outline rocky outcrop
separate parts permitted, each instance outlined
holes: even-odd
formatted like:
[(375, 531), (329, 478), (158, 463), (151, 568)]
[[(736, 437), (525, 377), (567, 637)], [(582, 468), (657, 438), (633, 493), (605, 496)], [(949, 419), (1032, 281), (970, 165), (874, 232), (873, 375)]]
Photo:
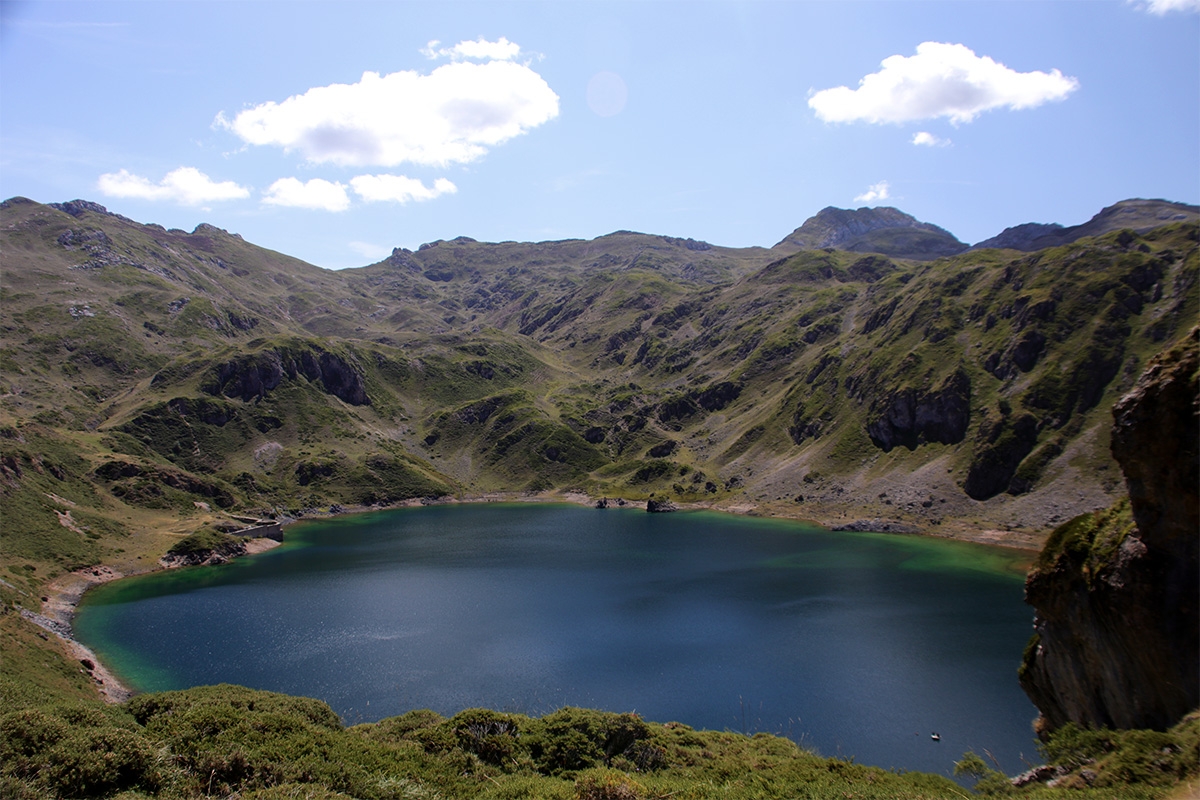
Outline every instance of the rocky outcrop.
[(115, 496), (132, 505), (143, 505), (151, 507), (161, 507), (168, 502), (164, 497), (163, 486), (212, 500), (221, 508), (231, 508), (235, 502), (233, 495), (224, 487), (214, 481), (204, 480), (188, 474), (154, 465), (142, 464), (117, 459), (104, 462), (94, 470), (95, 477), (111, 483), (111, 491)]
[(968, 246), (940, 227), (920, 221), (893, 207), (861, 208), (855, 210), (826, 207), (772, 248), (787, 252), (827, 248), (876, 253), (898, 257), (921, 259), (952, 255), (966, 250)]
[(160, 564), (164, 567), (170, 569), (187, 566), (212, 565), (227, 563), (231, 560), (247, 554), (247, 547), (245, 541), (226, 536), (213, 546), (182, 549), (173, 549), (160, 559)]
[(1154, 360), (1131, 391), (1114, 408), (1113, 454), (1125, 473), (1130, 498), (1112, 509), (1082, 516), (1055, 530), (1026, 582), (1026, 601), (1036, 608), (1035, 632), (1020, 670), (1021, 685), (1041, 712), (1041, 729), (1054, 729), (1068, 722), (1108, 727), (1165, 729), (1200, 704), (1200, 563), (1197, 553), (1200, 524), (1200, 345), (1196, 328), (1184, 340)]
[(969, 376), (961, 369), (953, 373), (939, 388), (931, 390), (908, 388), (891, 393), (875, 405), (867, 424), (867, 432), (874, 444), (886, 452), (901, 444), (913, 450), (921, 443), (932, 442), (955, 444), (963, 440), (969, 423), (971, 386)]
[(1185, 340), (1153, 361), (1135, 388), (1115, 405), (1111, 450), (1125, 476), (1134, 518), (1141, 538), (1149, 545), (1168, 548), (1195, 565), (1200, 541), (1200, 399), (1197, 389), (1199, 328), (1194, 328)]
[(652, 513), (660, 513), (673, 512), (679, 510), (675, 503), (668, 499), (660, 499), (652, 497), (647, 500), (646, 511)]
[(1010, 489), (1019, 466), (1035, 447), (1038, 437), (1038, 422), (1031, 414), (1022, 413), (1017, 415), (1003, 414), (997, 419), (986, 420), (982, 423), (963, 487), (966, 494), (974, 500), (986, 500)]
[(294, 380), (301, 376), (311, 381), (320, 383), (325, 391), (352, 405), (370, 405), (363, 377), (358, 369), (341, 356), (316, 347), (281, 347), (238, 357), (214, 367), (202, 388), (205, 392), (248, 401), (262, 398), (277, 387), (284, 379)]

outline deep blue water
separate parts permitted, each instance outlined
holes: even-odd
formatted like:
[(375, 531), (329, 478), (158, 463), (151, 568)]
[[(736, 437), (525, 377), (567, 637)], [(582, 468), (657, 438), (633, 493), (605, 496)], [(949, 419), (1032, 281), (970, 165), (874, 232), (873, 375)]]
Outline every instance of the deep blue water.
[(76, 618), (76, 634), (136, 689), (154, 691), (225, 682), (324, 699), (350, 724), (428, 707), (447, 715), (474, 705), (538, 715), (568, 705), (637, 712), (652, 721), (681, 721), (694, 727), (782, 733), (818, 751), (880, 766), (947, 773), (965, 750), (989, 751), (1010, 775), (1036, 759), (1030, 723), (1036, 712), (1017, 685), (1016, 669), (1031, 628), (1031, 610), (1022, 603), (1022, 579), (1006, 550), (926, 538), (830, 532), (796, 523), (693, 512), (661, 515), (560, 505), (489, 504), (413, 508), (292, 525), (285, 546), (223, 566), (178, 570), (119, 581), (88, 592)]

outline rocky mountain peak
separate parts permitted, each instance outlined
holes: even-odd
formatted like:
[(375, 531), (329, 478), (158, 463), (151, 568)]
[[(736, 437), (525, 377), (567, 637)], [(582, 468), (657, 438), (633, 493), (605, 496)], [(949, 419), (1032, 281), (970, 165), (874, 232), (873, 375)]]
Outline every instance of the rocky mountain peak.
[(923, 259), (955, 254), (968, 248), (944, 228), (921, 221), (894, 207), (843, 209), (827, 206), (778, 243), (773, 249), (791, 252), (802, 250), (832, 248), (862, 252), (875, 252), (896, 257)]
[(109, 213), (106, 207), (95, 202), (79, 199), (74, 200), (62, 203), (50, 203), (49, 206), (77, 218), (82, 216), (86, 212), (90, 212), (107, 215)]

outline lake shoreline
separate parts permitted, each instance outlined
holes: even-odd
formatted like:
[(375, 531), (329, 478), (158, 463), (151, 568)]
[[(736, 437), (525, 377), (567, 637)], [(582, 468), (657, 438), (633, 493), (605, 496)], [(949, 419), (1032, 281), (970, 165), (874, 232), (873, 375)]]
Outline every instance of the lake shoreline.
[[(1020, 603), (1020, 579), (1010, 567), (1013, 553), (904, 536), (843, 534), (750, 515), (728, 516), (694, 509), (652, 518), (640, 505), (625, 504), (632, 514), (602, 514), (585, 499), (490, 494), (406, 514), (382, 508), (364, 515), (303, 514), (311, 525), (285, 528), (288, 548), (220, 572), (157, 573), (164, 577), (107, 587), (81, 604), (76, 630), (141, 692), (229, 682), (324, 699), (349, 725), (428, 707), (448, 717), (468, 707), (510, 706), (537, 715), (567, 705), (615, 710), (636, 707), (652, 719), (674, 719), (715, 731), (736, 723), (742, 693), (762, 730), (793, 730), (831, 749), (833, 738), (857, 737), (863, 727), (826, 714), (819, 697), (789, 679), (781, 690), (765, 674), (793, 668), (813, 681), (832, 676), (847, 699), (868, 693), (864, 686), (923, 686), (942, 646), (912, 648), (901, 634), (869, 635), (901, 598), (914, 603), (903, 619), (921, 619), (921, 631), (955, 636), (959, 623), (943, 624), (947, 603), (961, 610), (975, 600), (954, 601), (959, 587), (984, 587), (1004, 600), (984, 604), (985, 611), (1006, 607), (1005, 625), (1021, 629), (1016, 638), (992, 636), (973, 653), (998, 650), (1002, 680), (987, 680), (1007, 693), (1013, 655), (1025, 642), (1030, 611)], [(974, 724), (929, 701), (904, 706), (903, 737), (886, 739), (907, 752), (912, 730), (940, 730), (965, 741)], [(771, 631), (791, 616), (804, 636), (763, 635), (770, 646), (737, 683), (716, 685), (745, 667), (746, 631)], [(496, 664), (525, 664), (535, 686), (493, 691)], [(909, 661), (910, 677), (844, 684), (847, 671), (821, 665), (852, 664), (882, 675)], [(616, 633), (602, 641), (581, 631), (606, 630), (604, 620), (635, 620), (636, 638), (661, 637), (632, 647)], [(813, 632), (834, 632), (852, 647), (795, 645)], [(310, 590), (341, 581), (348, 603), (318, 601)], [(311, 622), (317, 637), (295, 632), (280, 614), (285, 606)], [(651, 688), (660, 663), (690, 677)], [(622, 661), (575, 676), (567, 667), (597, 663), (619, 651)], [(162, 595), (184, 595), (200, 587), (200, 604), (176, 614), (181, 602)], [(341, 666), (305, 685), (298, 668), (325, 670), (341, 657)], [(118, 600), (146, 606), (120, 618), (105, 606)], [(370, 565), (364, 574), (332, 577), (341, 562)], [(350, 673), (375, 676), (353, 691), (339, 682)], [(304, 603), (291, 604), (279, 593), (284, 585), (303, 593)], [(452, 655), (462, 649), (495, 654), (490, 661)], [(393, 563), (413, 580), (384, 577), (384, 565)], [(571, 575), (610, 575), (590, 588)], [(246, 593), (270, 579), (265, 603)], [(865, 740), (853, 743), (855, 753), (887, 748)], [(464, 648), (475, 626), (487, 633), (477, 646)], [(529, 638), (546, 629), (556, 631), (546, 647)], [(688, 690), (689, 680), (704, 688), (701, 701)], [(466, 581), (443, 593), (437, 581)], [(906, 658), (877, 657), (898, 647)], [(848, 612), (865, 625), (841, 624)], [(1022, 716), (1015, 728), (1024, 735), (1029, 720)], [(378, 621), (370, 614), (394, 601)], [(475, 562), (497, 571), (475, 574)], [(892, 764), (877, 752), (870, 763)], [(908, 769), (932, 767), (898, 761)]]
[[(125, 685), (102, 661), (95, 652), (74, 637), (73, 622), (78, 606), (86, 592), (94, 587), (124, 578), (181, 568), (182, 564), (169, 564), (161, 560), (153, 567), (121, 571), (107, 565), (98, 565), (75, 570), (55, 578), (43, 587), (41, 615), (22, 608), (22, 617), (56, 637), (71, 659), (79, 662), (89, 672), (101, 701), (110, 704), (121, 704), (137, 693)], [(278, 546), (280, 542), (264, 538), (254, 538), (244, 541), (245, 551), (235, 557), (260, 553)]]
[[(94, 666), (88, 670), (103, 701), (112, 705), (124, 702), (137, 693), (124, 685), (116, 675), (104, 665), (97, 655), (74, 637), (71, 622), (87, 589), (123, 578), (180, 568), (182, 564), (168, 564), (160, 560), (153, 566), (122, 571), (105, 564), (79, 569), (56, 578), (43, 588), (42, 614), (23, 612), (28, 620), (56, 636), (71, 659)], [(951, 531), (933, 531), (904, 523), (897, 519), (856, 518), (834, 510), (804, 509), (817, 514), (799, 514), (798, 509), (731, 501), (681, 502), (674, 503), (680, 511), (705, 511), (814, 524), (831, 530), (837, 526), (858, 523), (878, 523), (878, 532), (890, 535), (919, 536), (976, 543), (1029, 552), (1031, 561), (1042, 545), (1019, 532), (980, 529), (964, 524), (953, 526)], [(318, 513), (279, 521), (284, 526), (305, 521), (431, 505), (501, 503), (564, 503), (593, 507), (602, 499), (577, 491), (534, 492), (489, 492), (434, 498), (415, 498), (387, 505), (339, 507), (337, 511)], [(645, 501), (613, 497), (605, 510), (631, 510), (647, 513)], [(246, 551), (233, 558), (261, 553), (281, 543), (270, 539), (257, 538), (246, 540)], [(901, 525), (915, 530), (885, 530), (888, 525)]]
[[(728, 500), (689, 502), (673, 501), (678, 510), (703, 510), (736, 515), (785, 520), (816, 525), (834, 531), (840, 526), (859, 525), (857, 530), (898, 535), (912, 535), (990, 545), (1029, 552), (1031, 558), (1040, 552), (1049, 533), (976, 526), (965, 520), (948, 519), (933, 527), (919, 519), (912, 519), (899, 515), (862, 514), (854, 515), (839, 509), (811, 504), (800, 507), (793, 503), (781, 502), (750, 503), (734, 499)], [(504, 502), (563, 502), (594, 507), (602, 498), (610, 501), (606, 510), (646, 510), (646, 500), (590, 495), (584, 492), (554, 490), (540, 493), (516, 492), (491, 492), (435, 498), (414, 499), (386, 506), (370, 506), (346, 507), (336, 514), (323, 514), (319, 517), (434, 504)]]

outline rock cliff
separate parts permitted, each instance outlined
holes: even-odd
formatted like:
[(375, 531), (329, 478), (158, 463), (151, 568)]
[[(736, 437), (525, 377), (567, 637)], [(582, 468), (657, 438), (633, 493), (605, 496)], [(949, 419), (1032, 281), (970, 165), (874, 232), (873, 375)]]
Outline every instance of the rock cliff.
[(214, 368), (203, 388), (206, 393), (249, 401), (263, 398), (285, 379), (296, 380), (298, 376), (320, 383), (326, 393), (333, 395), (352, 405), (368, 405), (370, 402), (361, 373), (345, 359), (335, 354), (316, 347), (296, 344), (239, 356)]
[(1040, 730), (1054, 729), (1068, 722), (1122, 728), (1167, 728), (1200, 704), (1200, 560), (1198, 556), (1200, 518), (1200, 390), (1196, 379), (1200, 368), (1200, 329), (1193, 329), (1189, 335), (1153, 360), (1136, 385), (1114, 408), (1113, 454), (1125, 473), (1130, 499), (1108, 510), (1078, 517), (1055, 531), (1026, 582), (1026, 599), (1036, 610), (1035, 631), (1020, 671), (1021, 685), (1041, 712)]

